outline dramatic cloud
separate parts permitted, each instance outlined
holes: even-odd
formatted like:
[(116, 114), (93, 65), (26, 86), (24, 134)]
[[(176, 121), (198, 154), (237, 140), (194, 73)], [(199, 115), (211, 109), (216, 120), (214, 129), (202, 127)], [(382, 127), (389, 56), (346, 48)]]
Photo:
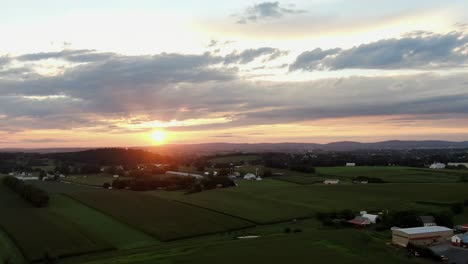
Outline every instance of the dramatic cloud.
[(224, 64), (230, 64), (235, 63), (246, 64), (251, 62), (260, 57), (264, 57), (264, 61), (270, 61), (287, 54), (287, 52), (272, 48), (268, 47), (261, 47), (263, 48), (245, 50), (239, 53), (234, 52), (226, 56), (224, 60)]
[(236, 23), (243, 24), (250, 23), (254, 23), (262, 20), (273, 19), (277, 19), (290, 14), (297, 14), (304, 13), (307, 11), (296, 9), (292, 6), (287, 7), (281, 6), (279, 2), (264, 2), (262, 3), (256, 4), (252, 6), (247, 8), (241, 15), (238, 15), (239, 19)]
[(108, 59), (117, 55), (113, 53), (100, 53), (93, 50), (65, 50), (58, 52), (48, 52), (27, 54), (14, 58), (21, 61), (35, 61), (51, 59), (60, 59), (72, 62), (88, 62), (99, 61), (103, 60)]
[(318, 49), (302, 53), (291, 66), (291, 70), (295, 70), (299, 69), (312, 71), (317, 70), (364, 69), (398, 69), (407, 68), (420, 69), (454, 67), (467, 65), (468, 59), (468, 36), (463, 32), (453, 32), (446, 34), (436, 34), (424, 32), (419, 32), (397, 39), (386, 39), (340, 51), (336, 49), (325, 51)]
[(317, 62), (321, 61), (321, 60), (330, 55), (334, 55), (341, 51), (341, 49), (339, 48), (324, 50), (320, 48), (316, 48), (315, 50), (309, 51), (304, 52), (299, 55), (296, 60), (290, 67), (291, 70), (303, 69), (304, 70), (313, 70), (316, 66)]

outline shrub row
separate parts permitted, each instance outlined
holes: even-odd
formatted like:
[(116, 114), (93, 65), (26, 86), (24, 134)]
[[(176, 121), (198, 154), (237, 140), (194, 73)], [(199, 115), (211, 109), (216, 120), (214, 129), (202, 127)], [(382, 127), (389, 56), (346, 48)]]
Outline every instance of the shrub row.
[(3, 179), (3, 184), (7, 186), (22, 196), (26, 200), (36, 207), (46, 207), (49, 202), (49, 194), (44, 191), (32, 185), (27, 184), (23, 181), (16, 178), (12, 176), (8, 176)]

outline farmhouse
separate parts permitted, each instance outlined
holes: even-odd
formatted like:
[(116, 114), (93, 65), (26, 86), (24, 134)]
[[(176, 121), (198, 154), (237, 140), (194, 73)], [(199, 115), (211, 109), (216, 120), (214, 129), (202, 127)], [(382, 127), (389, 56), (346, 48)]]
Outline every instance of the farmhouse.
[(459, 246), (461, 245), (462, 241), (463, 234), (457, 234), (451, 237), (451, 241), (452, 245)]
[(248, 180), (256, 180), (257, 177), (255, 177), (257, 176), (251, 173), (248, 173), (244, 175), (243, 179)]
[(446, 227), (440, 226), (430, 226), (426, 227), (404, 228), (392, 228), (392, 242), (397, 245), (405, 247), (410, 243), (421, 245), (428, 245), (440, 243), (444, 242), (449, 239), (453, 236), (453, 230)]
[(433, 169), (445, 169), (446, 167), (446, 165), (442, 163), (434, 163), (428, 168)]
[(346, 163), (346, 167), (355, 167), (356, 165), (356, 163)]
[(367, 212), (363, 211), (362, 213), (361, 211), (361, 216), (365, 218), (369, 219), (370, 223), (374, 224), (378, 222), (379, 222), (380, 218), (379, 215), (369, 214)]
[(426, 227), (431, 226), (435, 226), (437, 225), (435, 221), (435, 218), (432, 216), (421, 216), (417, 219), (421, 222), (422, 226)]
[(171, 171), (167, 171), (166, 174), (167, 175), (183, 176), (192, 177), (199, 179), (203, 179), (203, 176), (198, 174), (194, 174), (182, 172)]
[(324, 184), (339, 184), (340, 181), (337, 179), (326, 179), (324, 182)]

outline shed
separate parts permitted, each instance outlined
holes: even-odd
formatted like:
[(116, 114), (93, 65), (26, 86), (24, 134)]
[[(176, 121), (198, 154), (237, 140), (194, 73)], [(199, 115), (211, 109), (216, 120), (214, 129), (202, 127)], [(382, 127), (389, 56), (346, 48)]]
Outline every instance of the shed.
[(346, 167), (355, 167), (356, 165), (356, 163), (346, 163)]
[(446, 227), (440, 226), (430, 226), (426, 227), (404, 228), (396, 228), (392, 229), (392, 241), (394, 244), (406, 247), (410, 242), (414, 244), (421, 245), (427, 245), (436, 244), (444, 242), (449, 239), (453, 236), (453, 230)]

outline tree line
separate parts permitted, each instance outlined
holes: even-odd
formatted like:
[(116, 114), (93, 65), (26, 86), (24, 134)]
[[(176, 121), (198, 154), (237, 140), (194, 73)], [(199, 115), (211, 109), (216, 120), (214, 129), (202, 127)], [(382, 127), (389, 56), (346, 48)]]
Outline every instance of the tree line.
[(11, 189), (16, 192), (26, 200), (36, 207), (44, 207), (48, 206), (49, 200), (50, 199), (48, 193), (30, 184), (28, 184), (23, 181), (16, 178), (12, 176), (6, 176), (3, 180), (3, 184)]

